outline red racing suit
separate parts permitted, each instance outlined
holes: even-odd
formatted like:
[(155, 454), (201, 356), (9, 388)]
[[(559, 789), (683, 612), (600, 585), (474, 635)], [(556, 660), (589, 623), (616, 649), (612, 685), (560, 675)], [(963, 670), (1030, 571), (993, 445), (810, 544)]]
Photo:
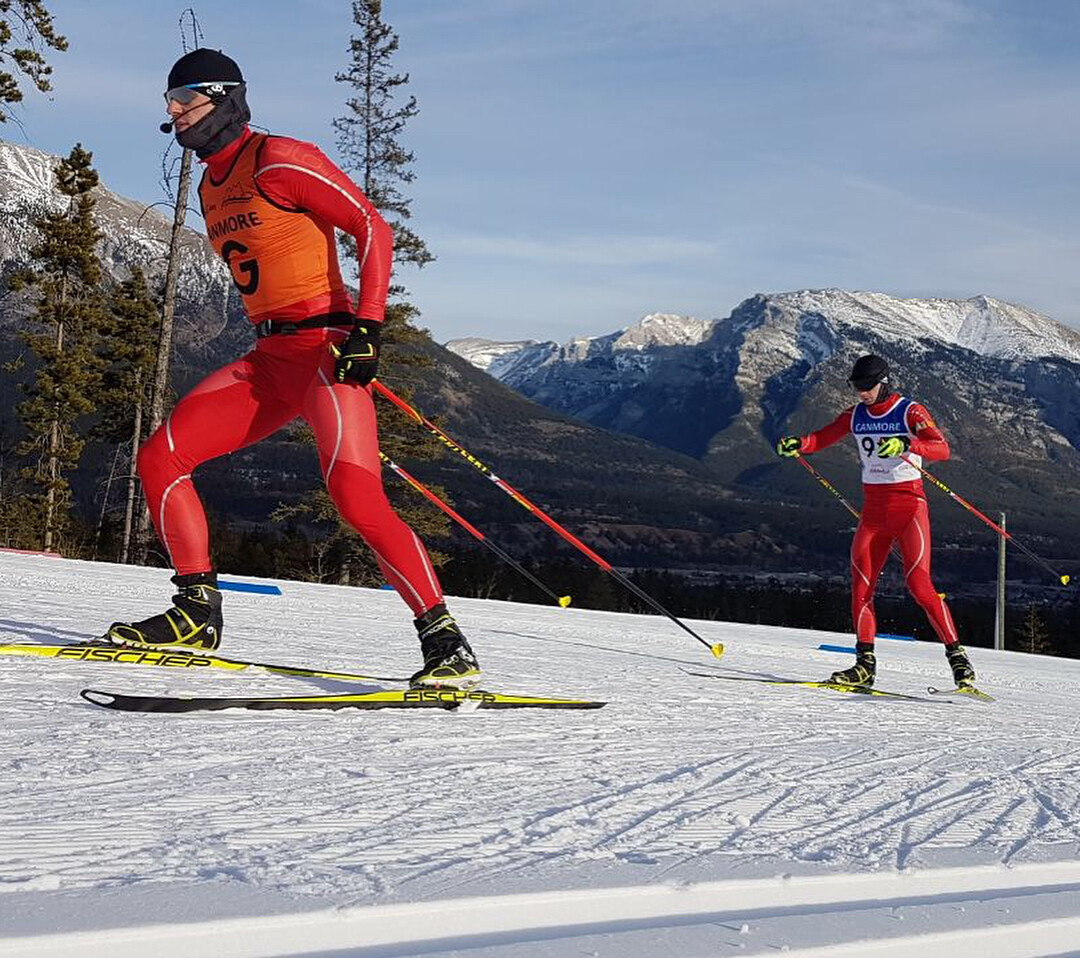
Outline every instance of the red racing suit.
[[(374, 551), (382, 571), (417, 616), (443, 600), (440, 585), (423, 544), (391, 508), (382, 486), (374, 405), (369, 388), (335, 382), (330, 343), (344, 341), (356, 317), (375, 323), (383, 319), (392, 261), (392, 232), (365, 195), (314, 145), (283, 137), (245, 133), (208, 159), (199, 191), (210, 241), (228, 264), (253, 324), (325, 319), (326, 325), (260, 337), (251, 352), (209, 375), (179, 402), (163, 425), (139, 449), (138, 469), (155, 527), (178, 574), (211, 571), (205, 513), (191, 479), (198, 464), (257, 442), (302, 415), (314, 432), (322, 474), (338, 510)], [(335, 228), (351, 234), (357, 243), (361, 292), (356, 310), (342, 280), (336, 253)]]
[[(831, 423), (801, 439), (801, 453), (815, 453), (851, 435), (855, 438), (864, 470), (864, 506), (851, 548), (852, 590), (852, 616), (857, 642), (872, 644), (877, 631), (873, 599), (876, 583), (894, 541), (899, 543), (904, 563), (907, 589), (926, 614), (938, 637), (949, 647), (959, 642), (953, 619), (943, 598), (936, 590), (930, 578), (930, 530), (928, 506), (919, 472), (899, 459), (884, 460), (877, 456), (877, 435), (904, 435), (911, 442), (907, 456), (915, 462), (949, 459), (950, 451), (947, 441), (922, 405), (894, 393), (869, 407), (861, 404), (844, 409)], [(877, 423), (883, 431), (891, 421), (891, 431), (874, 432)]]

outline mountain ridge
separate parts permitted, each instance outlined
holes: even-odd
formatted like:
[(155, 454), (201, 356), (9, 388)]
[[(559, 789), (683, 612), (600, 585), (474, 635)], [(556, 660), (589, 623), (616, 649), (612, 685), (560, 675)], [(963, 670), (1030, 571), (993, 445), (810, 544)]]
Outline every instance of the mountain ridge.
[[(774, 293), (758, 293), (741, 302), (726, 319), (699, 320), (695, 317), (663, 313), (651, 313), (634, 323), (607, 334), (574, 337), (563, 344), (533, 340), (502, 341), (473, 337), (449, 340), (445, 347), (501, 379), (499, 372), (514, 364), (514, 353), (543, 347), (554, 356), (585, 360), (600, 350), (637, 350), (666, 345), (699, 345), (718, 327), (753, 302), (763, 302), (783, 312), (828, 316), (840, 325), (870, 330), (886, 338), (914, 339), (929, 338), (995, 358), (1023, 360), (1048, 357), (1080, 362), (1080, 332), (1026, 307), (981, 294), (966, 299), (934, 298), (903, 298), (875, 292), (823, 288)], [(808, 354), (816, 351), (807, 343)]]

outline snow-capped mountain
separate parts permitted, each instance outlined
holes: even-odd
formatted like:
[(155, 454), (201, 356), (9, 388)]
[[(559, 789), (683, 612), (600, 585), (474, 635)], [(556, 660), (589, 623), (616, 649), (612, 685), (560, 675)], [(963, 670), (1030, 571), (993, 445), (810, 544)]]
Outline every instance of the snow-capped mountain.
[[(712, 439), (728, 425), (734, 408), (763, 428), (780, 426), (805, 388), (822, 379), (842, 389), (847, 363), (860, 352), (875, 351), (891, 359), (901, 382), (909, 383), (946, 351), (959, 363), (974, 361), (990, 371), (990, 380), (1015, 380), (1017, 370), (1032, 364), (1080, 364), (1080, 333), (1034, 311), (980, 295), (969, 300), (901, 299), (883, 294), (834, 290), (801, 291), (751, 297), (721, 321), (656, 313), (609, 335), (574, 339), (561, 346), (551, 342), (495, 343), (483, 340), (456, 340), (446, 346), (530, 398), (598, 425), (646, 437), (700, 457), (708, 455)], [(967, 375), (945, 376), (943, 381), (966, 379)]]
[[(28, 263), (28, 251), (37, 239), (33, 220), (46, 212), (62, 211), (70, 201), (56, 190), (54, 170), (61, 158), (32, 148), (0, 140), (0, 275)], [(206, 342), (219, 336), (229, 323), (239, 318), (240, 304), (227, 269), (202, 234), (185, 227), (182, 236), (183, 251), (178, 287), (178, 314), (181, 319), (176, 332), (179, 350), (201, 351)], [(170, 206), (149, 208), (99, 185), (95, 190), (97, 223), (103, 234), (100, 251), (105, 270), (117, 279), (125, 279), (134, 265), (142, 266), (153, 288), (163, 282), (172, 223)], [(20, 310), (4, 309), (0, 316), (0, 328), (11, 323)]]
[(971, 350), (981, 356), (1022, 361), (1051, 357), (1080, 362), (1080, 333), (1030, 309), (981, 295), (965, 300), (935, 299), (903, 299), (879, 293), (828, 289), (791, 292), (767, 296), (769, 306), (785, 314), (792, 324), (798, 324), (800, 317), (819, 315), (827, 318), (840, 330), (859, 331), (902, 342), (923, 339)]
[[(818, 290), (754, 296), (739, 304), (726, 319), (710, 321), (656, 314), (610, 335), (500, 349), (500, 344), (472, 344), (472, 351), (499, 355), (487, 371), (527, 397), (592, 424), (643, 438), (702, 460), (725, 483), (733, 482), (800, 497), (806, 476), (779, 469), (772, 447), (780, 434), (806, 432), (821, 426), (854, 400), (845, 381), (854, 358), (869, 351), (886, 357), (894, 369), (893, 381), (902, 392), (925, 402), (950, 439), (954, 460), (945, 468), (993, 500), (1017, 509), (1022, 499), (1032, 509), (1080, 489), (1080, 333), (1031, 310), (982, 296), (967, 300), (901, 299), (877, 293)], [(825, 453), (839, 464), (848, 449)], [(469, 356), (456, 342), (447, 346)]]
[(511, 379), (515, 373), (526, 374), (531, 367), (562, 361), (582, 362), (601, 354), (624, 352), (643, 352), (655, 346), (697, 345), (704, 341), (715, 326), (716, 321), (658, 313), (648, 315), (629, 327), (601, 337), (577, 337), (562, 346), (554, 342), (530, 340), (499, 342), (473, 337), (447, 341), (446, 347), (479, 368), (504, 381)]
[[(825, 358), (831, 351), (827, 340), (819, 340), (809, 319), (825, 317), (836, 332), (875, 334), (886, 340), (908, 341), (926, 339), (970, 350), (984, 357), (1023, 361), (1049, 357), (1080, 363), (1080, 333), (1030, 309), (985, 296), (962, 300), (938, 299), (903, 299), (878, 293), (831, 290), (808, 290), (754, 297), (743, 304), (726, 320), (704, 320), (671, 314), (651, 314), (625, 328), (604, 336), (575, 338), (562, 345), (532, 340), (501, 342), (478, 338), (451, 339), (445, 346), (479, 368), (516, 387), (532, 378), (537, 367), (562, 363), (584, 363), (600, 357), (614, 357), (621, 353), (645, 353), (654, 348), (702, 345), (719, 326), (730, 322), (750, 304), (760, 303), (795, 332), (785, 351), (792, 358)], [(622, 359), (622, 363), (644, 368), (649, 362)]]
[(483, 338), (470, 337), (454, 340), (446, 344), (451, 350), (478, 368), (487, 371), (500, 362), (503, 357), (520, 353), (541, 344), (534, 340), (524, 340), (508, 342), (494, 342)]

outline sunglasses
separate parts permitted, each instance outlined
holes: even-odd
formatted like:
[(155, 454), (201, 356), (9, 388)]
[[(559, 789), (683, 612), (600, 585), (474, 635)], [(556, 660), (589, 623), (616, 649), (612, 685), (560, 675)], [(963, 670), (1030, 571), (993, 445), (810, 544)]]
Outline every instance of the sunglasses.
[(172, 88), (165, 92), (164, 97), (167, 104), (174, 101), (184, 105), (190, 104), (197, 94), (212, 97), (224, 95), (226, 88), (238, 86), (239, 82), (226, 82), (216, 81), (184, 85)]
[(882, 380), (851, 380), (849, 383), (852, 389), (859, 392), (867, 392), (873, 390)]

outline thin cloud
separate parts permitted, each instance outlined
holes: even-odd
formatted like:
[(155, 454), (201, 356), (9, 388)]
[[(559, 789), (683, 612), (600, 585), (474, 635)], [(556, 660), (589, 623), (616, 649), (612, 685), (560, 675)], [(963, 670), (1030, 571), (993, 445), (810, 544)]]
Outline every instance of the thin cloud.
[(465, 234), (436, 235), (432, 235), (432, 245), (444, 255), (511, 260), (530, 264), (617, 267), (637, 267), (713, 259), (719, 254), (719, 248), (713, 243), (690, 239), (660, 236), (571, 236), (563, 238), (539, 239), (516, 236)]

